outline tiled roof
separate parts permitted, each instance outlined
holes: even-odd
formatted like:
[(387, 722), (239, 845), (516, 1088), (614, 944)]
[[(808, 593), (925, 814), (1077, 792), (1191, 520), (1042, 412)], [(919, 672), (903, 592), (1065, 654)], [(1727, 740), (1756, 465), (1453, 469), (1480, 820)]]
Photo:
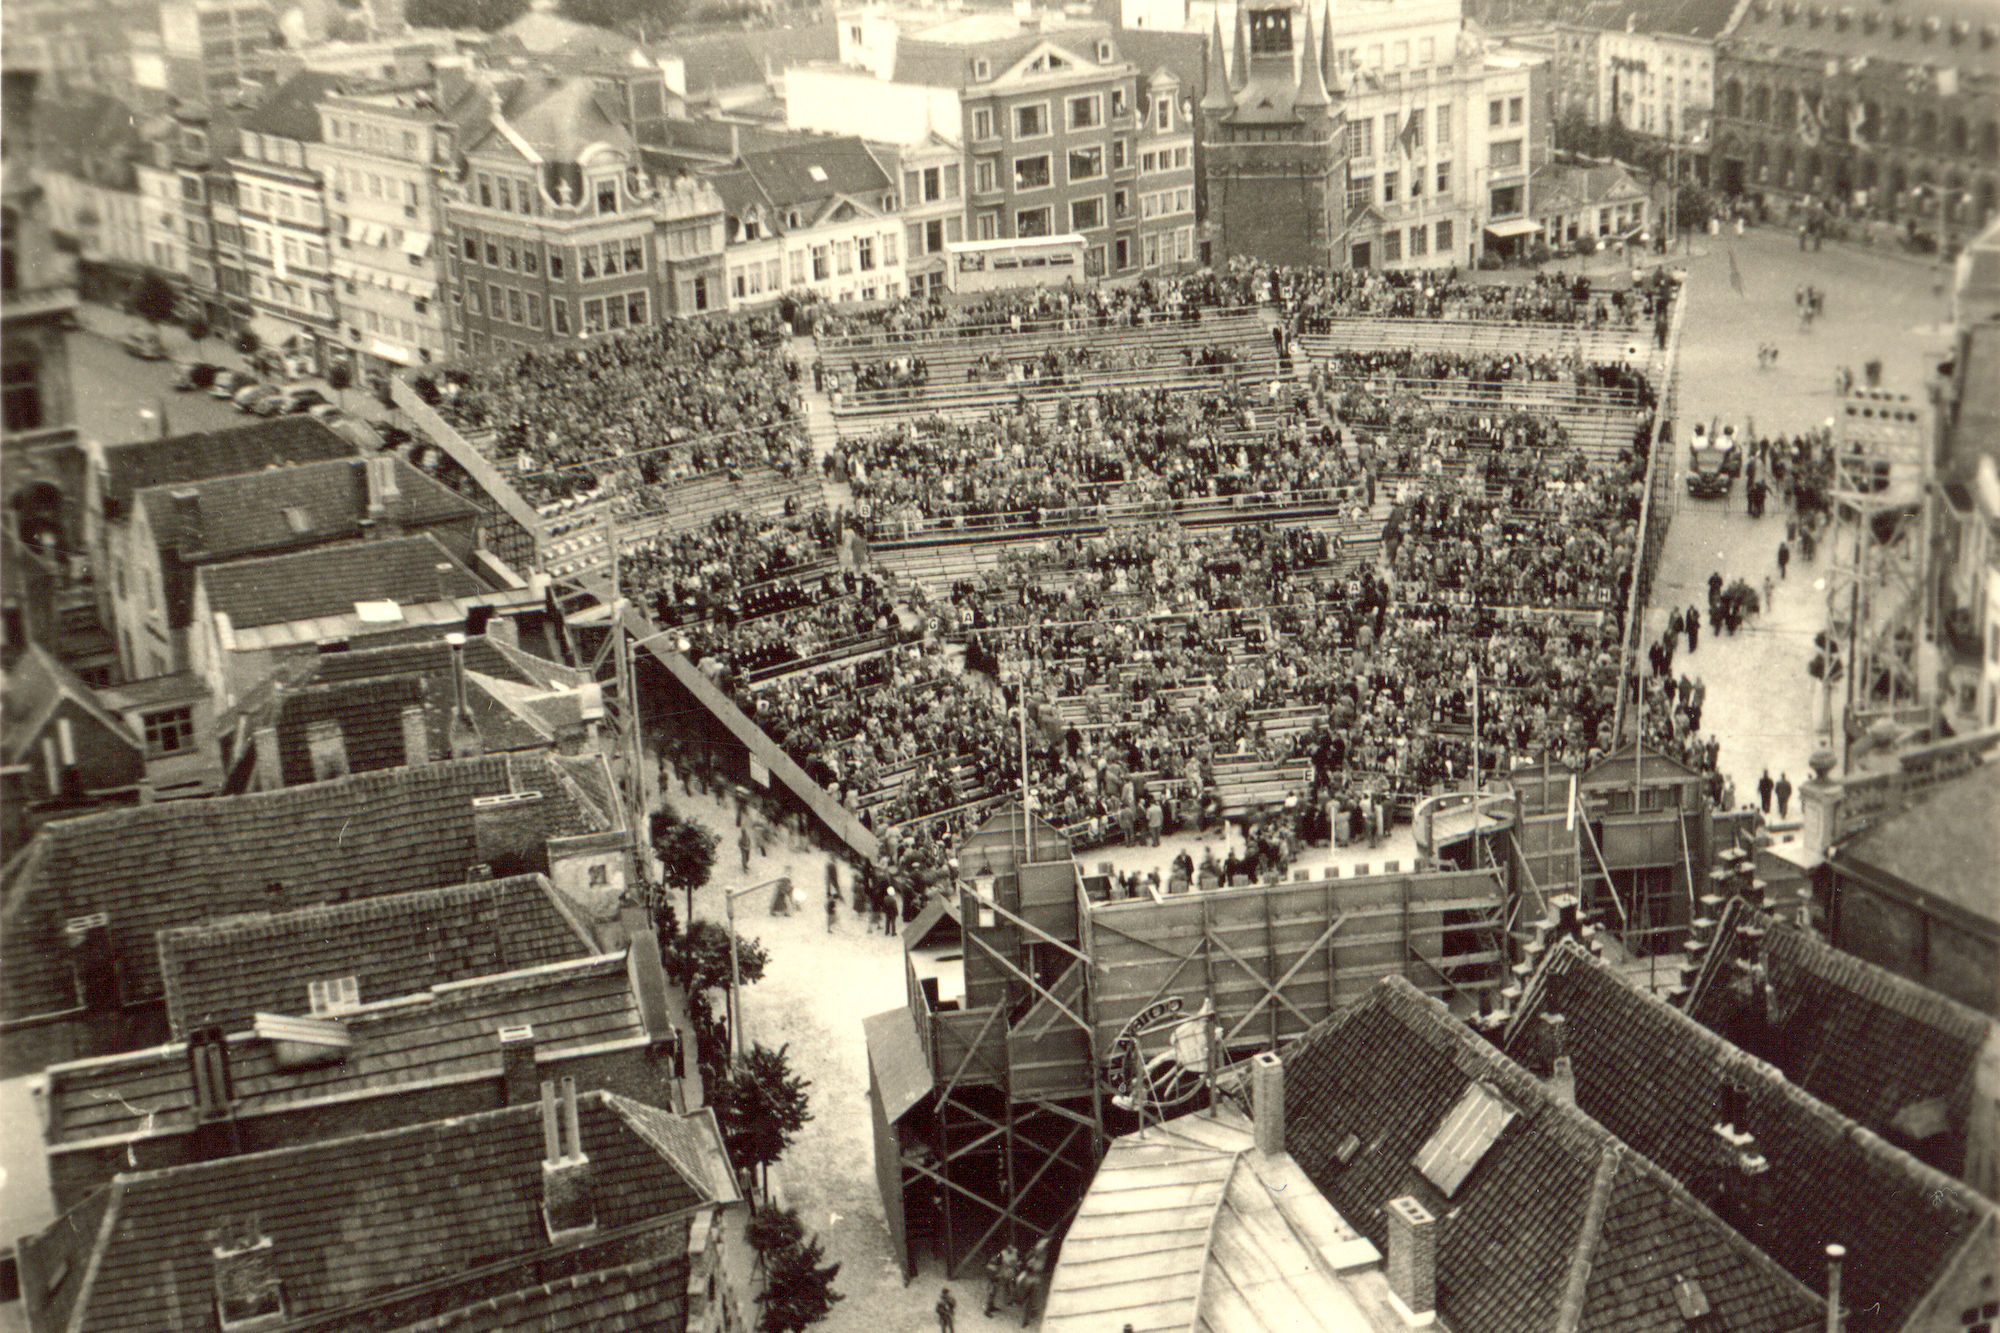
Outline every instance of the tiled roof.
[[(1791, 5), (1772, 0), (1767, 5), (1749, 5), (1729, 34), (1729, 48), (1765, 46), (1817, 56), (1866, 57), (1871, 61), (1910, 66), (1954, 66), (1989, 76), (2000, 71), (2000, 46), (1988, 46), (1980, 31), (1996, 21), (1991, 0), (1927, 0), (1904, 11), (1881, 12), (1879, 25), (1870, 26), (1858, 21), (1834, 22), (1844, 6), (1820, 0)], [(1953, 42), (1948, 33), (1955, 22), (1966, 22), (1971, 40)], [(1941, 26), (1935, 34), (1926, 35), (1924, 23), (1934, 17)], [(1889, 23), (1898, 16), (1906, 21), (1900, 35)], [(1815, 10), (1821, 12), (1818, 22), (1809, 22), (1806, 15)]]
[(401, 605), (429, 603), (477, 595), (489, 589), (431, 534), (327, 546), (300, 552), (203, 567), (197, 575), (198, 585), (206, 588), (210, 613), (228, 613), (235, 628), (249, 628), (353, 613), (357, 601), (393, 601)]
[(355, 976), (361, 997), (370, 1001), (421, 992), (433, 985), (589, 956), (597, 951), (586, 928), (543, 876), (525, 875), (280, 912), (224, 918), (163, 931), (157, 936), (170, 1025), (178, 1036), (199, 1025), (220, 1025), (227, 1032), (245, 1031), (254, 1013), (301, 1014), (309, 1013), (308, 980)]
[(1879, 821), (1836, 850), (1835, 864), (1850, 863), (1862, 869), (1882, 872), (1985, 922), (2000, 924), (2000, 896), (1994, 892), (1993, 868), (2000, 864), (2000, 820), (1993, 816), (2000, 807), (2000, 761), (1991, 761), (1938, 787), (1909, 808)]
[(244, 118), (241, 125), (243, 131), (272, 135), (304, 143), (318, 143), (321, 137), (319, 103), (325, 95), (341, 91), (347, 76), (314, 70), (303, 70), (290, 78)]
[(134, 492), (152, 486), (179, 484), (250, 472), (278, 465), (357, 457), (356, 447), (316, 419), (302, 415), (290, 415), (227, 429), (103, 447), (105, 498), (115, 510), (129, 505)]
[(657, 1333), (681, 1329), (685, 1325), (689, 1266), (685, 1258), (686, 1228), (661, 1231), (681, 1240), (679, 1251), (609, 1268), (592, 1269), (459, 1306), (444, 1313), (388, 1329), (384, 1333), (500, 1333), (507, 1330), (532, 1329), (539, 1333), (563, 1333), (567, 1330), (586, 1330), (590, 1333)]
[[(154, 535), (163, 546), (181, 545), (191, 557), (213, 560), (255, 551), (270, 551), (358, 537), (368, 513), (367, 460), (356, 458), (303, 464), (146, 489), (138, 494), (138, 502), (146, 506)], [(391, 458), (397, 490), (384, 501), (384, 522), (406, 530), (478, 518), (479, 508), (401, 458)], [(176, 501), (174, 492), (196, 491), (196, 513)]]
[(1582, 8), (1577, 17), (1579, 22), (1609, 32), (1625, 32), (1629, 22), (1637, 32), (1696, 38), (1715, 39), (1725, 30), (1740, 0), (1601, 0)]
[[(1923, 1145), (1920, 1156), (1954, 1175), (1962, 1174), (1967, 1121), (1974, 1112), (1974, 1076), (1982, 1048), (1994, 1037), (1994, 1019), (1901, 976), (1829, 946), (1816, 935), (1759, 912), (1739, 897), (1725, 907), (1699, 988), (1689, 994), (1687, 1011), (1703, 1025), (1777, 1066), (1796, 1085), (1877, 1133), (1910, 1144), (1897, 1119), (1926, 1102), (1941, 1107), (1948, 1143)], [(1750, 1011), (1748, 983), (1738, 975), (1738, 925), (1761, 927), (1767, 1002), (1763, 1013)]]
[[(1723, 1329), (1791, 1333), (1824, 1320), (1823, 1305), (1654, 1165), (1617, 1142), (1603, 1126), (1553, 1098), (1541, 1082), (1398, 977), (1380, 983), (1360, 1005), (1317, 1026), (1284, 1051), (1287, 1149), (1345, 1220), (1386, 1253), (1385, 1203), (1412, 1194), (1438, 1221), (1436, 1261), (1438, 1313), (1454, 1333), (1517, 1333), (1521, 1330), (1575, 1328), (1621, 1333), (1682, 1328), (1672, 1288), (1679, 1277), (1698, 1280)], [(1416, 1155), (1475, 1081), (1516, 1111), (1449, 1199), (1413, 1165)]]
[[(372, 678), (286, 691), (277, 698), (276, 730), (283, 784), (291, 786), (315, 781), (309, 741), (314, 723), (332, 723), (339, 728), (349, 773), (360, 773), (450, 757), (449, 723), (451, 702), (449, 690), (435, 691), (423, 677)], [(407, 754), (401, 714), (408, 705), (424, 709), (426, 742), (422, 756)]]
[(1758, 1248), (1813, 1291), (1825, 1290), (1824, 1246), (1838, 1242), (1849, 1250), (1843, 1289), (1853, 1333), (1899, 1328), (1953, 1261), (1994, 1220), (1994, 1207), (1969, 1189), (1880, 1139), (1670, 1005), (1631, 985), (1572, 939), (1554, 948), (1524, 996), (1509, 1039), (1511, 1048), (1521, 1048), (1537, 1015), (1562, 1014), (1580, 1108), (1701, 1198), (1718, 1197), (1728, 1162), (1714, 1127), (1724, 1117), (1724, 1084), (1741, 1093), (1736, 1128), (1752, 1133), (1769, 1165), (1757, 1214), (1738, 1213), (1738, 1224)]
[(87, 685), (38, 644), (31, 643), (5, 675), (4, 690), (0, 690), (0, 723), (4, 723), (4, 753), (8, 763), (21, 762), (38, 742), (49, 720), (66, 701), (92, 718), (112, 736), (135, 750), (142, 745), (121, 719), (104, 708)]
[(819, 22), (794, 26), (714, 33), (670, 40), (662, 49), (663, 54), (681, 55), (685, 65), (687, 90), (691, 96), (707, 90), (726, 90), (763, 85), (766, 75), (765, 61), (768, 56), (772, 69), (779, 72), (796, 63), (838, 59), (838, 40), (832, 17)]
[(532, 815), (545, 838), (613, 827), (591, 785), (576, 791), (571, 773), (598, 762), (539, 756), (502, 755), (365, 774), (318, 784), (196, 802), (165, 802), (52, 823), (34, 841), (45, 849), (7, 882), (0, 924), (0, 1016), (11, 1018), (69, 1010), (77, 1003), (63, 923), (92, 912), (104, 912), (124, 1002), (144, 1002), (162, 995), (155, 935), (164, 929), (222, 917), (462, 884), (477, 856), (472, 809), (473, 797), (533, 790), (545, 796)]
[(775, 206), (780, 207), (828, 200), (837, 195), (879, 195), (893, 187), (890, 179), (861, 140), (853, 137), (820, 138), (779, 149), (744, 152), (741, 162)]
[[(414, 1082), (447, 1082), (499, 1076), (503, 1058), (495, 1035), (503, 1028), (532, 1025), (538, 1062), (609, 1044), (642, 1045), (646, 1035), (621, 953), (548, 964), (528, 970), (441, 984), (428, 991), (364, 1004), (337, 1019), (351, 1044), (337, 1061), (306, 1068), (287, 1068), (273, 1042), (246, 1030), (230, 1036), (228, 1044), (236, 1119), (278, 1114), (307, 1105), (401, 1092)], [(187, 1133), (195, 1127), (187, 1051), (178, 1042), (124, 1055), (53, 1066), (47, 1070), (48, 1141), (53, 1145)], [(308, 979), (329, 979), (323, 974), (300, 973), (300, 989)]]
[[(81, 1249), (56, 1247), (69, 1236), (46, 1233), (23, 1244), (24, 1290), (33, 1301), (43, 1275), (67, 1261), (69, 1287), (77, 1288), (70, 1325), (86, 1333), (163, 1333), (215, 1326), (212, 1246), (217, 1236), (250, 1226), (269, 1239), (288, 1317), (295, 1320), (382, 1302), (416, 1285), (449, 1280), (509, 1259), (532, 1263), (551, 1254), (542, 1211), (543, 1148), (539, 1106), (530, 1104), (415, 1126), (164, 1170), (120, 1175), (105, 1189), (104, 1219)], [(611, 1093), (579, 1095), (580, 1126), (600, 1233), (639, 1224), (706, 1201), (632, 1124), (638, 1105)]]

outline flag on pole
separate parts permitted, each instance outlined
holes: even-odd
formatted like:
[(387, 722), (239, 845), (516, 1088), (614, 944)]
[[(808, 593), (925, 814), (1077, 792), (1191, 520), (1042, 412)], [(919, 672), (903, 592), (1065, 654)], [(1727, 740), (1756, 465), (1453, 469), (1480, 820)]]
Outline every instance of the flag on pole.
[(1412, 155), (1416, 142), (1418, 130), (1417, 115), (1413, 112), (1405, 114), (1402, 127), (1397, 138), (1398, 146), (1405, 157)]
[(1733, 248), (1728, 250), (1729, 280), (1734, 291), (1741, 297), (1746, 296), (1744, 283)]
[(1847, 125), (1848, 137), (1855, 145), (1865, 148), (1869, 147), (1867, 135), (1869, 128), (1866, 102), (1857, 101), (1849, 106), (1847, 116)]
[(1808, 147), (1815, 147), (1819, 145), (1822, 133), (1822, 123), (1819, 107), (1813, 99), (1803, 95), (1799, 97), (1797, 131), (1800, 138)]

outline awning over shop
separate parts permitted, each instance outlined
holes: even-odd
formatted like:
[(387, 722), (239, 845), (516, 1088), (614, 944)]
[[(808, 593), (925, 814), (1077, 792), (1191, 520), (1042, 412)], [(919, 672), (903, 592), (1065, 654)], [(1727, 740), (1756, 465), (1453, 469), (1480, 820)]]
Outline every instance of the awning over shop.
[(865, 1042), (871, 1067), (887, 1118), (892, 1125), (934, 1087), (934, 1078), (910, 1013), (906, 1006), (899, 1007), (864, 1019)]
[(431, 242), (431, 234), (422, 232), (411, 231), (405, 233), (402, 248), (405, 253), (412, 256), (421, 256), (428, 252)]
[(1540, 223), (1533, 219), (1521, 218), (1488, 223), (1485, 228), (1488, 233), (1503, 238), (1511, 238), (1540, 232), (1542, 228)]

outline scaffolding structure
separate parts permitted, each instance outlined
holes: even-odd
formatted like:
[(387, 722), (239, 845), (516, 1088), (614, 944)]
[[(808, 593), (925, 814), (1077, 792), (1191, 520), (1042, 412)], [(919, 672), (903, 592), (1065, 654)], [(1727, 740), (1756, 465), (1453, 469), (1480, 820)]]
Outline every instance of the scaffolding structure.
[[(1933, 415), (1928, 404), (1905, 394), (1858, 388), (1842, 401), (1833, 421), (1833, 496), (1844, 527), (1833, 549), (1827, 589), (1827, 640), (1832, 646), (1823, 655), (1829, 737), (1844, 771), (1850, 771), (1861, 738), (1925, 726), (1934, 696), (1921, 666), (1930, 546), (1928, 539), (1933, 456)], [(1843, 659), (1844, 682), (1830, 680), (1834, 659)], [(1832, 704), (1836, 696), (1843, 701), (1837, 721)]]

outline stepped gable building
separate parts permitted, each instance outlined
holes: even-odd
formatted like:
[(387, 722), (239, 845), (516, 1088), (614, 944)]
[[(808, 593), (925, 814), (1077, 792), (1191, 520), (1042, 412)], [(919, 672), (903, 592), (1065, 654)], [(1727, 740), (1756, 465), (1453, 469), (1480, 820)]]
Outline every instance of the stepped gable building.
[(42, 828), (9, 868), (0, 913), (0, 1031), (10, 1072), (161, 1041), (167, 1016), (157, 937), (161, 930), (253, 911), (277, 911), (464, 883), (482, 864), (495, 874), (543, 873), (581, 902), (616, 895), (626, 881), (629, 837), (603, 759), (504, 755), (389, 770), (277, 791), (196, 802), (167, 802), (59, 821)]
[(2000, 1197), (1995, 1157), (2000, 1118), (2000, 1022), (1893, 972), (1832, 947), (1810, 931), (1737, 897), (1725, 907), (1684, 1007), (1697, 1021), (1779, 1069), (1793, 1083), (1914, 1156), (1993, 1197)]
[(1845, 1247), (1840, 1293), (1850, 1333), (1965, 1328), (1991, 1322), (2000, 1266), (2000, 1210), (1965, 1184), (1917, 1160), (1664, 1000), (1637, 988), (1571, 937), (1558, 941), (1528, 986), (1504, 1033), (1507, 1053), (1532, 1068), (1568, 1067), (1577, 1107), (1664, 1171), (1822, 1300), (1829, 1288), (1826, 1246)]
[(545, 1084), (542, 1102), (174, 1168), (123, 1172), (20, 1247), (21, 1289), (30, 1327), (130, 1331), (313, 1326), (390, 1330), (569, 1329), (606, 1333), (715, 1328), (738, 1278), (723, 1261), (720, 1227), (742, 1205), (711, 1114), (680, 1116), (609, 1092), (577, 1092), (566, 1081), (560, 1098)]
[(1918, 186), (1940, 187), (1951, 194), (1944, 208), (1953, 230), (1991, 217), (2000, 202), (2000, 14), (1988, 0), (1923, 0), (1894, 4), (1840, 4), (1825, 0), (1748, 0), (1722, 44), (1716, 72), (1718, 126), (1713, 157), (1716, 183), (1726, 191), (1765, 193), (1914, 219), (1929, 231), (1937, 226), (1939, 199), (1911, 193)]
[[(1224, 1332), (1301, 1327), (1394, 1331), (1433, 1323), (1458, 1333), (1513, 1333), (1524, 1328), (1626, 1333), (1681, 1328), (1793, 1333), (1825, 1325), (1824, 1305), (1666, 1174), (1579, 1111), (1562, 1091), (1515, 1064), (1403, 979), (1392, 976), (1376, 984), (1362, 1001), (1249, 1065), (1249, 1124), (1234, 1107), (1184, 1117), (1119, 1140), (1107, 1155), (1061, 1254), (1044, 1323), (1065, 1333), (1130, 1323), (1137, 1327), (1187, 1326)], [(1123, 1258), (1140, 1230), (1155, 1253)]]
[(1236, 256), (1281, 265), (1339, 267), (1345, 257), (1348, 138), (1342, 108), (1328, 88), (1325, 51), (1315, 33), (1311, 12), (1304, 13), (1302, 31), (1294, 32), (1295, 10), (1288, 0), (1253, 0), (1238, 7), (1236, 36), (1226, 77), (1220, 68), (1223, 48), (1218, 17), (1212, 34), (1199, 113), (1208, 219), (1215, 238), (1210, 260), (1219, 265)]

